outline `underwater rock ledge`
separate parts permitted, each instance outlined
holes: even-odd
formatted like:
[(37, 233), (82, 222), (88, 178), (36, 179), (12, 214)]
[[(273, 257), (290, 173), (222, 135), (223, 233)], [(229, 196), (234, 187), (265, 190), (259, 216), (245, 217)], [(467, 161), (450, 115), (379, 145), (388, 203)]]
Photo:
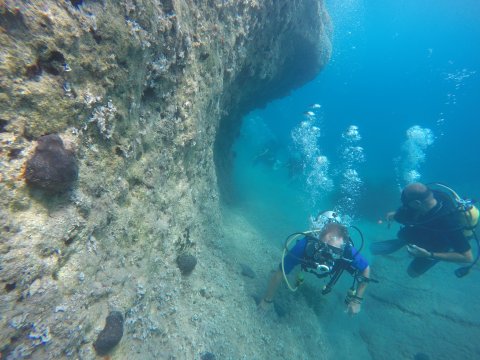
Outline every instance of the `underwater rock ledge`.
[[(0, 353), (2, 358), (96, 358), (93, 345), (110, 310), (118, 309), (125, 314), (125, 335), (114, 350), (115, 358), (180, 358), (194, 358), (215, 348), (214, 337), (199, 330), (196, 320), (202, 313), (191, 304), (202, 303), (202, 312), (216, 311), (231, 294), (221, 294), (221, 287), (205, 290), (216, 275), (229, 276), (228, 267), (212, 250), (221, 239), (218, 180), (226, 187), (231, 164), (230, 149), (245, 113), (313, 78), (330, 56), (330, 22), (322, 1), (314, 0), (153, 1), (20, 1), (6, 0), (0, 3), (0, 279)], [(63, 195), (47, 192), (32, 195), (22, 175), (39, 139), (47, 134), (58, 134), (67, 149), (75, 149), (77, 178)], [(175, 262), (179, 254), (193, 253), (199, 262), (191, 275), (183, 278)], [(234, 345), (216, 348), (218, 358), (235, 357), (239, 352)], [(228, 327), (223, 330), (225, 339), (235, 338), (236, 333)], [(262, 345), (265, 352), (274, 351)]]

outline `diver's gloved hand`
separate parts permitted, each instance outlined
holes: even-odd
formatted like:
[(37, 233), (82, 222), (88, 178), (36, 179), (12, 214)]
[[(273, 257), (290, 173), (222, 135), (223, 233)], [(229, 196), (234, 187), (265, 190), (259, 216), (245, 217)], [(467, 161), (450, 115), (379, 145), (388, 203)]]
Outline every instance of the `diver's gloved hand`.
[(417, 257), (432, 257), (432, 253), (429, 251), (425, 249), (412, 244), (413, 245), (407, 245), (407, 250), (412, 256)]

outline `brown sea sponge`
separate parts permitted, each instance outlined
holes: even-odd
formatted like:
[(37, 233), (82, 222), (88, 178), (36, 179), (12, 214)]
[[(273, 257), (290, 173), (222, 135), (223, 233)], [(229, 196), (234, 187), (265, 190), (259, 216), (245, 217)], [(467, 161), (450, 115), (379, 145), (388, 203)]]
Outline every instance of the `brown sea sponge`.
[(93, 345), (97, 354), (103, 356), (109, 353), (120, 341), (123, 336), (123, 332), (124, 320), (122, 313), (118, 311), (111, 311), (108, 315), (106, 319), (106, 323), (104, 328), (99, 334), (96, 340)]
[(78, 168), (75, 156), (73, 152), (65, 149), (62, 139), (56, 134), (50, 134), (41, 137), (37, 140), (38, 144), (32, 157), (27, 160), (25, 171), (25, 179), (28, 185), (34, 187), (43, 189), (49, 192), (61, 192), (67, 190), (74, 183), (78, 176)]
[(176, 261), (178, 267), (183, 275), (188, 275), (192, 272), (195, 267), (197, 263), (197, 260), (195, 256), (186, 254), (183, 254), (178, 256)]

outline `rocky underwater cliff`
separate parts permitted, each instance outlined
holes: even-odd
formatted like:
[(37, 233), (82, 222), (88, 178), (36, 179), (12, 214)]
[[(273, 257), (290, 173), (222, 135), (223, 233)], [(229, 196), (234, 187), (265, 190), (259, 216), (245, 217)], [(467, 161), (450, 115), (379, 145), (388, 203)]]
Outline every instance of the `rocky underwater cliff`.
[(314, 78), (330, 57), (330, 23), (322, 0), (124, 0), (0, 1), (0, 354), (2, 359), (50, 359), (67, 358), (90, 359), (112, 353), (119, 359), (220, 359), (288, 357), (289, 351), (270, 340), (276, 330), (255, 320), (255, 306), (247, 294), (237, 295), (243, 282), (221, 251), (227, 239), (222, 230), (221, 200), (228, 198), (232, 157), (230, 149), (245, 113)]

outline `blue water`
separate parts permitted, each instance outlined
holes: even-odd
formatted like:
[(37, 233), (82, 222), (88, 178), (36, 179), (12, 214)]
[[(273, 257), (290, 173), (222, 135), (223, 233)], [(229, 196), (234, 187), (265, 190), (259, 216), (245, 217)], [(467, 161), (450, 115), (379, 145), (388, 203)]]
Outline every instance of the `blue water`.
[[(245, 117), (241, 134), (235, 145), (235, 204), (263, 235), (265, 240), (280, 250), (287, 235), (310, 228), (309, 218), (324, 209), (335, 209), (353, 193), (342, 216), (351, 216), (364, 233), (367, 242), (395, 238), (397, 229), (389, 229), (381, 222), (386, 212), (398, 208), (400, 189), (413, 177), (417, 181), (447, 183), (463, 196), (480, 200), (480, 0), (331, 0), (326, 2), (334, 25), (332, 60), (313, 81)], [(341, 311), (343, 295), (351, 279), (346, 276), (330, 296), (339, 306), (323, 309), (317, 292), (297, 291), (297, 297), (283, 292), (282, 297), (293, 303), (304, 295), (310, 306), (319, 306), (319, 325), (329, 330), (327, 336), (332, 344), (347, 344), (335, 351), (338, 359), (350, 359), (354, 348), (359, 359), (472, 359), (480, 357), (478, 315), (479, 267), (460, 281), (452, 274), (457, 264), (440, 263), (420, 279), (411, 279), (404, 273), (410, 260), (405, 250), (386, 258), (364, 254), (371, 262), (373, 276), (380, 279), (380, 284), (369, 285), (364, 308), (357, 321), (351, 321)], [(307, 145), (294, 141), (291, 134), (306, 128)], [(361, 137), (345, 136), (348, 126), (357, 125)], [(360, 182), (345, 182), (344, 174), (353, 169)], [(362, 157), (346, 157), (354, 147), (362, 147)], [(316, 159), (329, 160), (315, 170)], [(314, 173), (317, 186), (307, 183)], [(316, 279), (306, 279), (316, 286)]]
[[(439, 181), (449, 184), (466, 197), (480, 198), (478, 144), (480, 129), (480, 2), (475, 0), (453, 1), (376, 0), (362, 1), (327, 1), (334, 28), (332, 58), (325, 69), (312, 81), (285, 98), (277, 100), (245, 117), (241, 136), (234, 147), (237, 155), (235, 178), (238, 205), (245, 207), (251, 218), (273, 238), (307, 226), (309, 216), (324, 208), (334, 207), (342, 192), (339, 175), (342, 171), (341, 135), (350, 124), (358, 126), (366, 160), (356, 168), (363, 183), (360, 197), (355, 203), (352, 211), (356, 217), (374, 221), (398, 205), (399, 188), (405, 184), (399, 164), (408, 156), (402, 149), (406, 140), (406, 130), (415, 125), (431, 130), (434, 142), (423, 150), (424, 159), (417, 164), (418, 180), (426, 182)], [(293, 178), (284, 165), (294, 153), (292, 130), (304, 120), (313, 103), (322, 107), (315, 111), (315, 120), (321, 131), (318, 147), (330, 162), (329, 174), (333, 179), (333, 187), (322, 199), (312, 202), (311, 189), (307, 187), (301, 168)], [(274, 155), (266, 160), (260, 156), (267, 149)]]

